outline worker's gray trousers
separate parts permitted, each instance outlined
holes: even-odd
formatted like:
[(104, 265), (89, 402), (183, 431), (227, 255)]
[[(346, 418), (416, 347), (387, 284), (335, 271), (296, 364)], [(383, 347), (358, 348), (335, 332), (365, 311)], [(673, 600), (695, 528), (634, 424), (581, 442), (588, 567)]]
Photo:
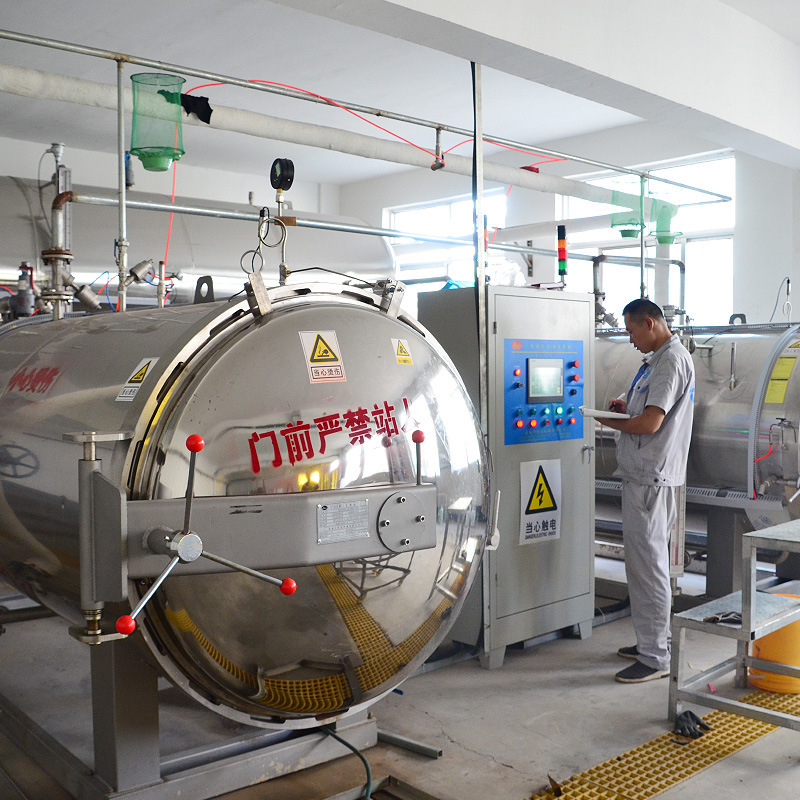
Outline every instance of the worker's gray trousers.
[(625, 563), (632, 618), (640, 661), (650, 667), (662, 670), (670, 668), (670, 630), (671, 588), (669, 572), (669, 542), (670, 530), (676, 518), (675, 494), (673, 487), (661, 485), (644, 485), (623, 479), (622, 486), (622, 519)]

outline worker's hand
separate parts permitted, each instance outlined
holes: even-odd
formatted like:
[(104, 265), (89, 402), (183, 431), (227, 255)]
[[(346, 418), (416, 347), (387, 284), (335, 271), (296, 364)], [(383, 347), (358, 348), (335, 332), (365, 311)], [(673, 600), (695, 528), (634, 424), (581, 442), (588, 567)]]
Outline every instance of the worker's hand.
[(618, 413), (626, 413), (627, 403), (625, 399), (616, 398), (610, 401), (609, 410)]
[(687, 710), (678, 715), (675, 721), (673, 733), (690, 738), (695, 739), (703, 736), (705, 731), (712, 729), (700, 718), (690, 710)]

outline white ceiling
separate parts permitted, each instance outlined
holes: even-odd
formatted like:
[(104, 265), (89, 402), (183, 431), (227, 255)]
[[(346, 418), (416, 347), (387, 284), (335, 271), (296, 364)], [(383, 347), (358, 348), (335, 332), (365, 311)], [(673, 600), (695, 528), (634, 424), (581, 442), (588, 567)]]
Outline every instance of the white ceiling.
[[(341, 101), (347, 101), (467, 128), (472, 126), (470, 68), (466, 61), (402, 40), (261, 0), (190, 2), (186, 0), (137, 0), (83, 0), (79, 4), (52, 0), (2, 2), (0, 28), (138, 56), (235, 77), (285, 83)], [(608, 129), (640, 121), (633, 115), (485, 67), (483, 74), (484, 129), (489, 133), (533, 144)], [(243, 173), (264, 173), (274, 157), (291, 157), (298, 166), (298, 179), (341, 184), (401, 171), (403, 166), (191, 126), (184, 127), (185, 163)], [(111, 152), (116, 148), (116, 118), (112, 112), (60, 102), (38, 101), (0, 93), (0, 136), (42, 143), (61, 141), (74, 148)], [(223, 85), (196, 92), (208, 96), (212, 104), (246, 108), (277, 116), (382, 136), (388, 135), (340, 109)], [(0, 63), (26, 67), (112, 84), (116, 82), (115, 62), (0, 39)], [(795, 0), (725, 0), (730, 5), (800, 43), (800, 17)], [(432, 150), (434, 134), (431, 130), (369, 117), (395, 132)], [(444, 148), (457, 143), (458, 137), (445, 135)], [(126, 86), (131, 73), (144, 70), (125, 65)], [(184, 89), (206, 82), (189, 77)]]
[(777, 33), (795, 44), (800, 45), (800, 4), (795, 0), (720, 0), (725, 4), (739, 11)]

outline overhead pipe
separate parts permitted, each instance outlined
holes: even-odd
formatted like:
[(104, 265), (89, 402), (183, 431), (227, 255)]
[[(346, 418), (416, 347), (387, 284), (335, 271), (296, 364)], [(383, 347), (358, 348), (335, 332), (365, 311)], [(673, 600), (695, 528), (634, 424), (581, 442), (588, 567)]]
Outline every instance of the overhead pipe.
[[(158, 70), (192, 76), (208, 80), (326, 105), (334, 104), (348, 110), (435, 129), (437, 143), (436, 158), (431, 168), (435, 170), (441, 168), (440, 137), (444, 131), (462, 136), (471, 136), (473, 132), (462, 128), (386, 110), (343, 101), (338, 101), (290, 87), (227, 76), (164, 62), (17, 32), (0, 30), (0, 38), (70, 52), (77, 54), (123, 62)], [(510, 147), (535, 154), (573, 161), (595, 167), (633, 175), (709, 195), (719, 201), (731, 201), (731, 197), (709, 190), (685, 184), (643, 171), (602, 162), (483, 133), (483, 141)]]
[(493, 236), (493, 242), (507, 242), (520, 241), (550, 235), (556, 230), (558, 225), (568, 225), (570, 233), (609, 229), (616, 215), (610, 214), (589, 217), (547, 221), (495, 229)]
[[(341, 130), (332, 127), (281, 119), (256, 112), (215, 105), (210, 127), (280, 141), (332, 150), (368, 158), (424, 168), (431, 168), (431, 157), (428, 152), (408, 144)], [(0, 65), (0, 91), (26, 97), (70, 102), (117, 111), (117, 93), (115, 86), (8, 65)], [(533, 172), (492, 162), (484, 162), (484, 180), (544, 192), (564, 195), (639, 211), (641, 202), (640, 196), (616, 191), (561, 177)], [(443, 170), (467, 176), (472, 174), (472, 158), (448, 154)], [(678, 207), (645, 197), (645, 209), (649, 214), (651, 207), (663, 214), (665, 209), (673, 216)], [(132, 110), (132, 91), (127, 88), (124, 92), (124, 110)], [(210, 126), (190, 116), (183, 122), (204, 127)]]

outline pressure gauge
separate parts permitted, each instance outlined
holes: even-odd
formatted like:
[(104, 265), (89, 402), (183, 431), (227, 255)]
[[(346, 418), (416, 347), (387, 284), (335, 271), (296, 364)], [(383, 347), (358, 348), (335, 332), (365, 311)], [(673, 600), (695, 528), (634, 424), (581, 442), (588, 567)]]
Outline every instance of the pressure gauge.
[(270, 172), (270, 181), (273, 188), (277, 190), (287, 190), (291, 187), (294, 177), (294, 167), (293, 162), (289, 159), (276, 159), (273, 163)]

